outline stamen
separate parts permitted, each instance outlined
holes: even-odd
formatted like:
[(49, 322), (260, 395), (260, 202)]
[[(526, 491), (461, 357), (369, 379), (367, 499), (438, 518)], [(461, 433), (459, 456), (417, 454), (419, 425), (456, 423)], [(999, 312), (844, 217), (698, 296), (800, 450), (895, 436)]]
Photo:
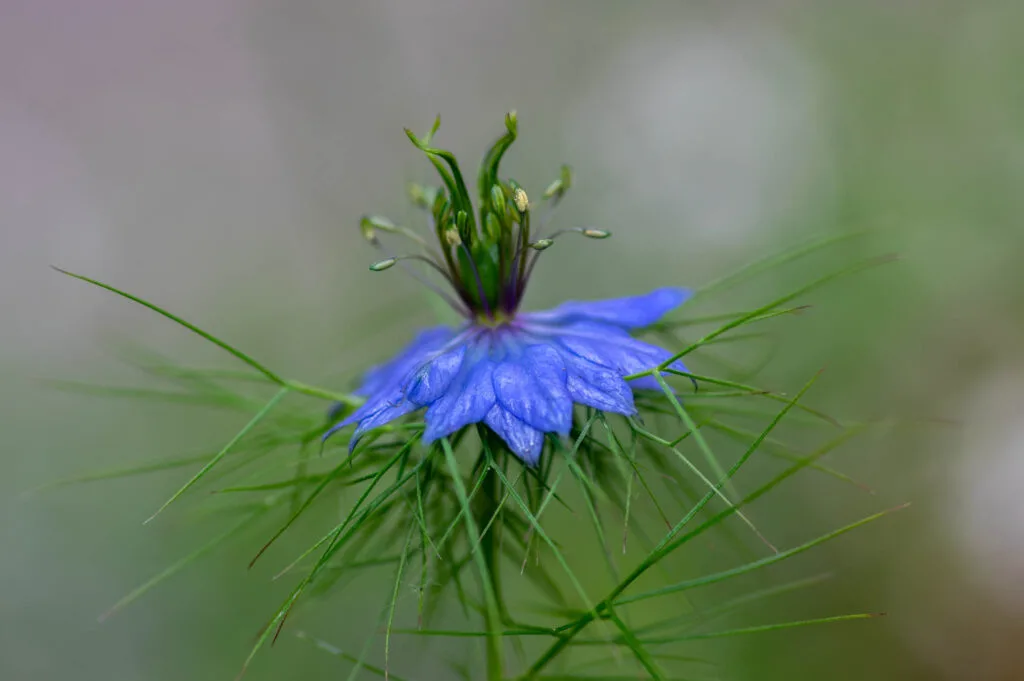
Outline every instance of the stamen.
[(488, 318), (494, 317), (487, 299), (484, 285), (481, 278), (476, 264), (464, 242), (460, 238), (458, 244), (470, 265), (477, 286), (479, 298), (484, 308), (485, 313)]
[(387, 250), (383, 244), (375, 234), (372, 226), (367, 227), (365, 221), (360, 224), (364, 235), (371, 244), (387, 255), (387, 258), (371, 266), (371, 270), (376, 271), (381, 271), (388, 268), (392, 265), (381, 266), (380, 269), (374, 269), (375, 266), (382, 265), (389, 260), (399, 261), (400, 260), (415, 260), (423, 262), (438, 272), (448, 281), (454, 285), (452, 278), (447, 271), (436, 259), (436, 252), (426, 249), (427, 255), (417, 254), (411, 254), (400, 256), (395, 256)]
[(525, 287), (525, 280), (528, 275), (526, 271), (527, 257), (524, 251), (531, 246), (529, 242), (529, 220), (528, 213), (523, 216), (525, 224), (521, 224), (516, 238), (516, 247), (512, 261), (510, 270), (512, 274), (509, 278), (508, 294), (506, 304), (513, 308), (518, 305)]
[(516, 207), (520, 214), (526, 213), (529, 208), (529, 198), (525, 191), (520, 187), (515, 189), (513, 196), (513, 200)]
[(439, 191), (436, 187), (431, 187), (414, 183), (410, 183), (407, 187), (408, 196), (411, 202), (417, 207), (427, 211), (431, 211), (433, 207)]
[[(461, 248), (472, 270), (477, 286), (478, 294), (488, 317), (492, 316), (488, 301), (487, 300), (484, 286), (476, 265), (468, 249), (465, 245), (461, 237), (457, 228), (453, 227), (446, 230), (444, 234), (447, 244), (451, 247), (456, 247)], [(454, 280), (459, 277), (453, 272), (453, 277), (449, 279), (453, 286), (463, 297), (468, 307), (473, 307), (468, 301), (461, 286), (461, 280), (457, 285)]]
[(550, 238), (544, 238), (531, 243), (529, 247), (535, 251), (527, 266), (520, 295), (524, 292), (540, 254), (540, 252), (550, 248), (554, 243), (554, 239)]
[(402, 256), (390, 256), (371, 265), (370, 270), (376, 272), (384, 271), (398, 264), (404, 272), (442, 298), (454, 311), (467, 318), (471, 317), (469, 310), (469, 305), (465, 301), (459, 302), (404, 263), (408, 260), (415, 260), (423, 262), (431, 266), (444, 276), (446, 280), (454, 285), (450, 276), (439, 265), (429, 258), (414, 254)]
[(566, 165), (562, 165), (560, 169), (560, 177), (551, 183), (543, 193), (542, 198), (546, 200), (553, 199), (552, 206), (556, 205), (561, 200), (572, 184), (572, 171), (570, 166)]
[(596, 239), (604, 239), (608, 238), (613, 234), (609, 231), (595, 228), (573, 227), (575, 228), (566, 228), (558, 230), (549, 237), (553, 239), (567, 233), (578, 233), (587, 238)]
[(549, 237), (535, 241), (529, 245), (535, 252), (527, 265), (526, 272), (522, 284), (521, 296), (525, 291), (526, 285), (532, 275), (532, 272), (540, 256), (540, 252), (550, 247), (559, 236), (568, 233), (577, 233), (581, 234), (585, 237), (595, 239), (605, 239), (611, 237), (611, 232), (595, 228), (586, 228), (579, 227), (575, 228), (567, 228), (556, 231)]
[(560, 177), (554, 181), (547, 187), (542, 195), (542, 200), (546, 201), (544, 210), (537, 219), (537, 225), (535, 232), (537, 236), (542, 236), (553, 218), (555, 210), (569, 189), (572, 185), (573, 178), (571, 166), (562, 165), (560, 169)]
[(416, 260), (426, 264), (436, 271), (450, 283), (454, 285), (454, 283), (449, 273), (438, 263), (430, 257), (414, 254), (402, 256), (401, 255), (400, 260)]
[(365, 238), (372, 243), (376, 243), (378, 239), (376, 235), (376, 230), (399, 235), (414, 241), (425, 249), (428, 249), (428, 243), (418, 234), (409, 228), (395, 224), (386, 218), (379, 216), (363, 216), (360, 221), (360, 228)]
[[(531, 217), (531, 200), (525, 189), (512, 179), (499, 180), (499, 162), (517, 136), (517, 119), (513, 111), (505, 119), (506, 133), (493, 144), (485, 157), (477, 178), (478, 215), (454, 155), (449, 151), (431, 146), (439, 125), (439, 118), (422, 139), (406, 129), (409, 138), (428, 158), (440, 175), (441, 186), (408, 185), (408, 196), (414, 205), (431, 213), (435, 240), (430, 238), (430, 244), (412, 230), (377, 216), (364, 216), (359, 223), (365, 239), (383, 251), (380, 233), (394, 234), (413, 241), (423, 249), (424, 255), (395, 256), (385, 250), (386, 258), (370, 266), (373, 271), (382, 271), (398, 264), (468, 318), (475, 316), (484, 324), (485, 317), (496, 323), (515, 312), (540, 252), (550, 248), (558, 236), (569, 231), (576, 231), (589, 238), (607, 238), (609, 232), (592, 228), (562, 230), (549, 236), (545, 229), (554, 207), (558, 205), (572, 184), (572, 170), (563, 164), (559, 177), (544, 190), (541, 201), (544, 211)], [(441, 274), (454, 289), (454, 300), (406, 268), (404, 261), (419, 260)]]
[(520, 247), (517, 242), (515, 253), (511, 263), (510, 274), (507, 278), (507, 283), (503, 279), (503, 309), (510, 312), (517, 306), (521, 298), (521, 293), (519, 289), (520, 278), (518, 276), (520, 260)]
[(425, 286), (441, 298), (455, 311), (467, 319), (471, 319), (471, 314), (467, 305), (457, 301), (442, 290), (410, 268), (406, 267), (404, 263), (399, 261), (404, 271), (415, 279), (421, 284)]
[(443, 192), (439, 192), (434, 207), (435, 232), (443, 257), (444, 263), (450, 275), (449, 280), (462, 300), (470, 307), (469, 297), (463, 286), (458, 274), (458, 269), (455, 263), (452, 251), (457, 242), (452, 239), (461, 239), (456, 231), (446, 228), (447, 221), (445, 217), (449, 209), (449, 204)]
[(527, 258), (524, 252), (530, 241), (530, 224), (529, 201), (527, 194), (518, 184), (512, 182), (514, 204), (520, 215), (519, 237), (514, 259), (513, 271), (517, 272), (514, 293), (513, 301), (517, 301), (524, 287), (524, 280)]
[(447, 243), (450, 247), (454, 247), (462, 245), (462, 240), (459, 234), (457, 229), (452, 228), (445, 231), (445, 239)]
[(440, 263), (441, 256), (438, 251), (430, 247), (426, 241), (411, 229), (396, 225), (386, 218), (379, 216), (364, 216), (360, 221), (360, 229), (365, 239), (373, 246), (391, 256), (384, 247), (377, 233), (378, 230), (388, 233), (405, 237), (420, 245), (425, 255), (411, 255), (402, 257), (421, 260), (439, 272), (451, 283), (451, 278), (445, 269)]
[(397, 258), (391, 257), (371, 264), (369, 268), (371, 271), (378, 272), (383, 271), (392, 267), (398, 262)]
[(490, 186), (490, 209), (483, 208), (486, 212), (484, 222), (489, 240), (497, 246), (498, 255), (497, 259), (498, 277), (498, 307), (506, 312), (510, 310), (509, 290), (507, 285), (510, 269), (509, 255), (512, 245), (512, 226), (510, 221), (505, 189), (501, 184), (495, 183)]
[[(536, 252), (530, 260), (527, 267), (525, 278), (523, 284), (523, 289), (522, 293), (524, 294), (529, 281), (532, 276), (533, 269), (534, 269), (538, 260), (539, 260), (540, 252)], [(541, 240), (544, 241), (550, 241), (553, 245), (553, 239)]]

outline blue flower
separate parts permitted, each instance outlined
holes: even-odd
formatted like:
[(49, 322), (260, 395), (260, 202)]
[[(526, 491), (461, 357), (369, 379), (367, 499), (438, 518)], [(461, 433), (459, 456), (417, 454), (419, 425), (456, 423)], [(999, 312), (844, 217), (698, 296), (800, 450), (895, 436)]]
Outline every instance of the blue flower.
[[(453, 154), (428, 146), (439, 121), (423, 140), (406, 131), (413, 143), (430, 157), (445, 186), (434, 189), (413, 187), (412, 200), (433, 216), (436, 249), (411, 230), (378, 217), (364, 217), (360, 224), (366, 240), (383, 250), (379, 234), (408, 238), (422, 248), (422, 252), (400, 257), (391, 255), (371, 266), (373, 272), (420, 262), (442, 277), (456, 295), (452, 296), (421, 279), (467, 320), (459, 327), (436, 327), (423, 331), (397, 357), (367, 372), (357, 392), (366, 402), (325, 434), (325, 438), (342, 428), (357, 423), (350, 442), (350, 451), (365, 433), (418, 410), (426, 409), (423, 441), (428, 444), (479, 422), (497, 434), (514, 454), (530, 466), (538, 462), (546, 434), (567, 435), (571, 429), (574, 404), (628, 416), (636, 413), (632, 389), (659, 389), (656, 381), (649, 376), (626, 382), (625, 377), (649, 370), (671, 359), (671, 352), (631, 337), (629, 331), (651, 325), (688, 298), (688, 290), (662, 287), (646, 295), (589, 302), (567, 302), (549, 311), (520, 313), (519, 307), (538, 257), (562, 235), (574, 232), (588, 238), (607, 239), (609, 232), (591, 228), (564, 229), (544, 235), (545, 218), (532, 224), (532, 206), (525, 190), (513, 181), (497, 178), (501, 157), (518, 135), (515, 114), (506, 116), (506, 132), (486, 155), (478, 177), (479, 218)], [(561, 177), (544, 191), (543, 200), (554, 207), (571, 185), (571, 172), (563, 166)], [(678, 360), (669, 366), (684, 370)]]
[[(328, 433), (358, 423), (349, 447), (353, 447), (364, 433), (424, 407), (426, 426), (422, 439), (428, 444), (473, 424), (482, 422), (503, 439), (515, 455), (531, 466), (539, 460), (546, 432), (566, 436), (571, 428), (574, 403), (622, 415), (635, 415), (633, 388), (659, 388), (650, 376), (627, 382), (623, 377), (644, 371), (669, 359), (672, 353), (634, 338), (627, 331), (652, 324), (687, 299), (689, 292), (676, 288), (662, 288), (641, 296), (586, 302), (567, 302), (549, 311), (524, 313), (496, 326), (470, 322), (458, 328), (436, 327), (422, 332), (394, 359), (368, 371), (358, 392), (368, 400)], [(684, 369), (677, 361), (672, 367)]]

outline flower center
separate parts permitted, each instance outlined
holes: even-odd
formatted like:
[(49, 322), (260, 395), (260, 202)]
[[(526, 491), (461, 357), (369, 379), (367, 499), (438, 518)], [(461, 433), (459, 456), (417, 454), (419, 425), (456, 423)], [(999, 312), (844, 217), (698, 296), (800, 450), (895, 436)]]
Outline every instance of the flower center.
[[(518, 136), (516, 113), (510, 112), (505, 119), (506, 131), (486, 153), (477, 177), (477, 199), (474, 205), (455, 157), (451, 152), (432, 147), (431, 141), (440, 124), (439, 117), (426, 136), (420, 138), (410, 131), (405, 130), (412, 143), (426, 154), (440, 175), (442, 186), (435, 188), (414, 185), (410, 190), (410, 197), (415, 205), (431, 213), (437, 249), (413, 231), (380, 217), (366, 216), (361, 221), (362, 234), (374, 245), (382, 248), (378, 231), (414, 240), (424, 252), (400, 257), (390, 256), (372, 265), (371, 270), (380, 271), (406, 261), (418, 261), (439, 274), (454, 291), (454, 298), (424, 279), (420, 279), (466, 318), (488, 327), (500, 326), (515, 316), (540, 253), (550, 247), (559, 235), (572, 231), (591, 238), (606, 238), (610, 234), (604, 230), (577, 228), (560, 230), (546, 236), (542, 235), (548, 220), (548, 211), (534, 224), (531, 212), (531, 202), (526, 192), (514, 179), (499, 179), (499, 167), (503, 156)], [(547, 210), (555, 208), (571, 185), (571, 170), (563, 165), (559, 178), (544, 191), (542, 199)], [(419, 273), (409, 270), (419, 279)]]
[(473, 319), (473, 323), (477, 326), (492, 329), (498, 329), (511, 323), (514, 318), (514, 313), (507, 313), (500, 310), (489, 315), (482, 313), (477, 314)]

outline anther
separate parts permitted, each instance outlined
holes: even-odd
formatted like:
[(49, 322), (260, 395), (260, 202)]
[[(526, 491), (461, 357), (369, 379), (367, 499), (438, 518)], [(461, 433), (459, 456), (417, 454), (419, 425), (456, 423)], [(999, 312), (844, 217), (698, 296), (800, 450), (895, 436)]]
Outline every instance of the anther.
[(541, 251), (545, 250), (554, 244), (554, 240), (549, 238), (540, 239), (529, 244), (529, 247), (537, 251)]
[(384, 217), (372, 215), (367, 215), (360, 218), (360, 227), (363, 237), (367, 239), (372, 245), (379, 246), (380, 242), (377, 233), (379, 231), (404, 237), (409, 239), (424, 247), (428, 246), (423, 238), (408, 228), (403, 226), (397, 225)]
[(605, 239), (611, 236), (611, 231), (594, 228), (573, 227), (558, 230), (553, 233), (547, 238), (553, 240), (558, 238), (565, 234), (572, 233), (578, 233), (585, 237), (593, 239)]
[(410, 183), (407, 188), (409, 199), (417, 207), (427, 210), (431, 210), (434, 205), (439, 190), (434, 187), (430, 187), (414, 183)]
[(526, 192), (521, 187), (517, 187), (513, 195), (513, 201), (519, 213), (522, 214), (528, 210), (529, 206), (529, 199)]
[(375, 246), (379, 244), (379, 240), (376, 234), (377, 226), (372, 218), (365, 216), (360, 221), (360, 229), (363, 237), (371, 244)]
[(545, 190), (542, 197), (545, 200), (553, 198), (560, 200), (572, 185), (572, 173), (571, 168), (567, 165), (562, 165), (560, 172), (560, 177), (551, 183)]
[(394, 257), (390, 257), (380, 261), (378, 261), (370, 265), (369, 270), (376, 272), (386, 270), (394, 266), (398, 262), (398, 258)]

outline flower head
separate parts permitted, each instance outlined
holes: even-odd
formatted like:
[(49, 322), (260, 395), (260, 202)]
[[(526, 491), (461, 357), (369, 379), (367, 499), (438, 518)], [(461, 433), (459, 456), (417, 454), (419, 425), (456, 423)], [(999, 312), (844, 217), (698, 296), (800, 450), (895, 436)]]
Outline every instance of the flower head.
[[(349, 445), (352, 449), (363, 434), (414, 411), (426, 409), (423, 442), (429, 443), (481, 422), (500, 437), (517, 457), (531, 466), (539, 460), (546, 434), (567, 435), (571, 429), (574, 404), (626, 415), (635, 415), (633, 388), (659, 388), (650, 376), (626, 382), (627, 376), (643, 372), (672, 359), (670, 352), (632, 337), (629, 331), (651, 325), (687, 299), (689, 292), (678, 288), (662, 288), (641, 296), (586, 302), (568, 302), (548, 311), (520, 313), (518, 309), (537, 258), (562, 234), (573, 230), (591, 238), (606, 238), (610, 233), (596, 229), (561, 230), (531, 241), (531, 203), (525, 190), (512, 180), (498, 180), (498, 166), (502, 156), (517, 135), (515, 113), (506, 116), (506, 134), (488, 151), (479, 175), (479, 219), (475, 219), (473, 207), (456, 161), (450, 153), (428, 146), (437, 124), (424, 141), (407, 131), (412, 141), (430, 157), (446, 185), (438, 189), (413, 188), (412, 200), (432, 212), (439, 251), (434, 253), (416, 233), (381, 218), (363, 218), (363, 235), (374, 245), (381, 246), (377, 231), (408, 237), (424, 247), (424, 254), (399, 257), (391, 255), (370, 267), (377, 272), (415, 259), (441, 273), (455, 292), (454, 298), (435, 288), (466, 320), (458, 327), (436, 327), (423, 331), (397, 357), (368, 371), (357, 393), (367, 398), (365, 403), (327, 432), (326, 437), (351, 424), (358, 424)], [(542, 194), (553, 206), (571, 184), (571, 173), (563, 167), (562, 176)]]

